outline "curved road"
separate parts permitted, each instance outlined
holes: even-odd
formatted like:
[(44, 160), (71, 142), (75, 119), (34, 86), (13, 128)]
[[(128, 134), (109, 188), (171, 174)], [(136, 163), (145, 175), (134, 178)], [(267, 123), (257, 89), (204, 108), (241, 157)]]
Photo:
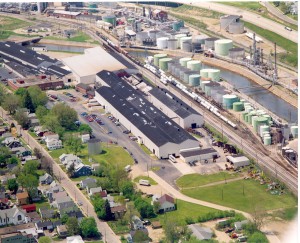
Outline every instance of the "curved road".
[[(296, 43), (298, 43), (298, 31), (290, 31), (286, 30), (284, 25), (278, 23), (254, 13), (234, 7), (221, 4), (212, 2), (206, 2), (202, 1), (204, 2), (192, 2), (191, 5), (197, 6), (203, 8), (212, 10), (226, 14), (237, 15), (242, 15), (244, 20), (248, 22), (256, 25), (260, 27), (276, 33)], [(186, 5), (186, 1), (181, 0), (180, 3), (185, 3)]]

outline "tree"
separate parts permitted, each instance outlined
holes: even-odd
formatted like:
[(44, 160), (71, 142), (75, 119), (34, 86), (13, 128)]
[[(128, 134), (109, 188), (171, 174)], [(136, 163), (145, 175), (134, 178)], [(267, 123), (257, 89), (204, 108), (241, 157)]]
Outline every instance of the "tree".
[(10, 94), (7, 94), (4, 99), (2, 105), (5, 110), (9, 111), (9, 114), (14, 114), (18, 107), (19, 109), (20, 105), (20, 100), (18, 96)]
[(248, 243), (265, 243), (269, 242), (265, 235), (262, 233), (258, 231), (254, 233), (255, 234), (250, 235), (248, 239), (247, 240)]
[(78, 132), (79, 130), (80, 134), (82, 134), (89, 133), (91, 136), (92, 132), (92, 128), (87, 124), (81, 124), (79, 127)]
[(65, 143), (68, 147), (69, 145), (70, 150), (76, 155), (81, 151), (83, 147), (82, 140), (78, 137), (72, 135), (68, 135), (68, 137), (67, 135), (65, 139)]
[(6, 167), (8, 158), (12, 157), (11, 156), (11, 153), (9, 149), (6, 147), (0, 147), (0, 166), (1, 168)]
[(122, 181), (120, 184), (120, 192), (122, 192), (124, 196), (124, 197), (129, 198), (131, 198), (134, 194), (135, 190), (134, 189), (134, 185), (131, 181), (127, 180), (126, 181)]
[(66, 224), (69, 218), (69, 217), (66, 213), (64, 214), (63, 215), (61, 219), (61, 223), (63, 224)]
[(35, 108), (33, 103), (32, 100), (32, 99), (28, 91), (27, 89), (23, 97), (23, 104), (25, 108), (29, 109), (31, 113), (34, 113), (35, 112)]
[(134, 207), (134, 203), (132, 202), (128, 202), (127, 205), (127, 210), (122, 220), (129, 222), (130, 222), (131, 229), (133, 229), (132, 218), (134, 215), (140, 217), (140, 215), (136, 208)]
[(115, 191), (120, 191), (120, 186), (122, 181), (128, 180), (128, 173), (122, 168), (112, 168), (110, 171), (109, 175), (108, 175), (111, 181), (112, 189)]
[(39, 181), (37, 177), (31, 174), (26, 174), (28, 175), (22, 174), (21, 173), (17, 179), (18, 183), (24, 188), (25, 188), (28, 193), (31, 199), (36, 191), (37, 186), (38, 188), (39, 182)]
[(56, 131), (60, 126), (61, 128), (61, 126), (56, 116), (49, 114), (44, 117), (44, 124), (43, 124), (45, 128), (53, 132), (57, 132)]
[(160, 203), (156, 201), (153, 203), (153, 208), (155, 213), (159, 213), (160, 207)]
[(18, 109), (15, 114), (14, 117), (15, 119), (22, 128), (27, 129), (30, 127), (30, 120), (26, 112), (23, 111)]
[(13, 156), (14, 157), (9, 158), (7, 163), (10, 164), (18, 164), (19, 163), (19, 159), (17, 157)]
[(40, 89), (40, 87), (36, 86), (32, 86), (27, 89), (29, 93), (32, 100), (32, 102), (34, 106), (34, 108), (37, 108), (39, 106), (45, 106), (48, 101), (48, 98), (45, 92)]
[(71, 217), (67, 219), (66, 225), (68, 233), (69, 236), (76, 235), (80, 234), (80, 228), (76, 217)]
[(9, 190), (14, 192), (15, 194), (17, 191), (19, 186), (16, 179), (10, 179), (7, 181), (8, 187)]
[(133, 238), (133, 242), (138, 242), (136, 243), (143, 242), (149, 242), (149, 238), (147, 234), (146, 234), (141, 230), (137, 230), (134, 235)]
[(26, 163), (23, 168), (23, 173), (26, 175), (33, 175), (37, 177), (37, 171), (39, 166), (39, 162), (34, 160), (30, 161), (26, 162)]
[(69, 177), (73, 177), (74, 175), (75, 170), (75, 166), (73, 162), (68, 168), (67, 173)]
[(35, 111), (35, 113), (37, 117), (41, 123), (42, 124), (44, 124), (45, 120), (45, 117), (48, 115), (49, 111), (45, 106), (38, 106)]
[(94, 195), (92, 198), (92, 203), (94, 207), (96, 213), (98, 217), (99, 218), (104, 220), (106, 215), (105, 215), (106, 213), (104, 209), (105, 202), (104, 199), (103, 199), (98, 195)]
[(52, 241), (50, 237), (46, 236), (43, 236), (38, 239), (38, 243), (51, 243)]
[(26, 88), (18, 88), (15, 92), (14, 94), (20, 96), (20, 97), (24, 97), (25, 93), (28, 92)]
[(61, 103), (57, 104), (52, 108), (50, 113), (58, 118), (57, 119), (57, 120), (62, 127), (68, 130), (72, 130), (76, 129), (75, 121), (78, 120), (78, 116), (76, 111), (72, 108), (65, 104)]
[(80, 224), (80, 226), (81, 232), (83, 237), (86, 238), (98, 237), (100, 234), (97, 228), (97, 225), (95, 219), (91, 217), (87, 217), (89, 218), (83, 218)]
[(165, 221), (164, 227), (166, 242), (170, 243), (177, 242), (181, 237), (181, 236), (185, 234), (187, 230), (186, 229), (186, 225), (181, 225), (173, 218), (166, 218)]
[(109, 202), (106, 198), (104, 206), (105, 208), (105, 220), (108, 221), (112, 220), (113, 218), (113, 217), (110, 206)]
[(38, 148), (34, 148), (33, 151), (34, 155), (39, 159), (43, 158), (42, 157), (42, 153)]
[(1, 84), (0, 85), (0, 105), (3, 103), (5, 98), (7, 94), (7, 91), (5, 87)]
[(258, 200), (252, 203), (252, 209), (253, 207), (252, 214), (251, 212), (253, 222), (255, 226), (258, 230), (260, 230), (264, 223), (267, 217), (267, 213), (265, 208), (263, 204), (264, 203), (263, 200)]
[(141, 217), (146, 218), (151, 218), (155, 216), (154, 209), (152, 205), (148, 202), (140, 197), (134, 201), (134, 205), (139, 212), (141, 216)]

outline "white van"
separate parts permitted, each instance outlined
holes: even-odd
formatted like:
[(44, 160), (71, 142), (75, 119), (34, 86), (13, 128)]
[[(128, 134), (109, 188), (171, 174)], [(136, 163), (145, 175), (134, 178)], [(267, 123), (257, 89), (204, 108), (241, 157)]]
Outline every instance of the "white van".
[(150, 184), (149, 180), (140, 179), (139, 181), (139, 185), (148, 186), (150, 186)]
[(128, 165), (124, 168), (126, 172), (130, 172), (131, 170), (131, 165)]

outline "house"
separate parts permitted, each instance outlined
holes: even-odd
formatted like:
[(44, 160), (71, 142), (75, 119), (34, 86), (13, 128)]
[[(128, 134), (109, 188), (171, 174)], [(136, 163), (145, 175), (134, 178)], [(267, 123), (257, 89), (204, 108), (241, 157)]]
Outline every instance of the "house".
[(42, 184), (47, 184), (47, 185), (52, 183), (53, 179), (53, 177), (47, 173), (45, 174), (44, 175), (39, 177), (39, 182)]
[(42, 126), (37, 126), (34, 128), (34, 132), (37, 136), (42, 137), (43, 137), (44, 133), (48, 131), (45, 129), (44, 130)]
[(8, 225), (12, 224), (15, 225), (22, 224), (26, 223), (25, 216), (25, 212), (17, 207), (15, 205), (13, 208), (2, 210), (0, 210), (0, 226)]
[(38, 162), (40, 165), (40, 161), (36, 159), (38, 158), (36, 156), (26, 155), (27, 156), (23, 156), (21, 159), (22, 166), (23, 165), (24, 165), (28, 162), (34, 160)]
[[(77, 218), (77, 221), (80, 222), (81, 222), (81, 220), (85, 217), (81, 211), (79, 210), (77, 211), (73, 211), (65, 213), (66, 215), (67, 213), (68, 217), (73, 217)], [(64, 215), (60, 215), (61, 219), (63, 216)]]
[(45, 132), (42, 138), (46, 143), (48, 141), (46, 140), (54, 139), (59, 140), (59, 135), (51, 132)]
[(143, 229), (145, 228), (143, 224), (143, 223), (139, 217), (135, 216), (132, 217), (132, 221), (133, 229), (136, 230)]
[(50, 138), (50, 139), (45, 140), (47, 148), (50, 150), (54, 150), (62, 148), (62, 142), (61, 140), (53, 139)]
[(62, 198), (57, 198), (52, 205), (56, 207), (59, 211), (60, 215), (64, 215), (62, 214), (73, 211), (78, 211), (78, 209), (77, 207), (70, 197), (64, 197)]
[(82, 163), (81, 159), (77, 156), (72, 154), (61, 154), (63, 155), (59, 156), (59, 159), (62, 164), (66, 165), (72, 163)]
[(6, 185), (8, 181), (8, 180), (12, 179), (16, 179), (16, 175), (14, 174), (10, 175), (6, 175), (1, 177), (1, 183), (2, 185)]
[(36, 205), (34, 204), (30, 204), (28, 205), (23, 205), (21, 208), (25, 211), (27, 212), (25, 213), (34, 212), (36, 211)]
[[(33, 155), (31, 154), (33, 153), (29, 150), (23, 147), (20, 147), (17, 153), (17, 155), (20, 157), (24, 157), (22, 158), (29, 156)], [(34, 156), (31, 156), (36, 158), (34, 159), (38, 159)], [(33, 160), (33, 158), (30, 159)], [(29, 160), (28, 158), (27, 160)]]
[(57, 231), (57, 232), (60, 237), (65, 237), (69, 234), (68, 233), (67, 229), (65, 225), (60, 225), (56, 227)]
[(155, 204), (153, 203), (158, 202), (159, 204), (159, 212), (162, 213), (175, 210), (176, 209), (175, 204), (175, 199), (172, 197), (166, 194), (162, 195), (164, 196), (159, 197), (156, 195), (155, 194), (152, 198), (152, 204)]
[(46, 208), (40, 208), (39, 211), (40, 214), (42, 219), (44, 220), (46, 219), (50, 219), (54, 217), (54, 210)]
[(153, 221), (151, 224), (153, 229), (157, 229), (162, 228), (162, 226), (160, 222), (158, 221)]
[(17, 148), (22, 147), (22, 143), (18, 141), (14, 141), (5, 146), (12, 150), (13, 148)]
[(41, 221), (41, 219), (40, 215), (36, 212), (28, 212), (30, 213), (26, 213), (26, 217), (28, 222), (36, 223)]
[(17, 202), (18, 205), (26, 205), (28, 203), (29, 197), (28, 193), (25, 191), (26, 192), (18, 193), (16, 194)]
[(123, 217), (126, 212), (127, 211), (125, 206), (123, 205), (118, 205), (120, 206), (111, 207), (111, 211), (114, 217), (114, 219), (119, 219)]
[(84, 241), (83, 241), (81, 236), (79, 235), (75, 235), (77, 236), (72, 236), (65, 238), (67, 239), (67, 243), (84, 243)]
[(240, 230), (242, 229), (243, 225), (247, 224), (249, 221), (247, 220), (242, 220), (244, 221), (239, 221), (234, 223), (234, 226), (235, 230), (239, 231)]
[(205, 227), (200, 227), (202, 226), (195, 224), (188, 225), (188, 227), (192, 232), (192, 235), (198, 239), (199, 240), (207, 240), (211, 239), (213, 235), (213, 231), (209, 228)]
[(82, 136), (81, 134), (81, 139), (83, 143), (87, 143), (90, 139), (90, 134), (83, 134)]
[(9, 198), (0, 198), (0, 210), (6, 209), (10, 208), (10, 203), (8, 199)]
[(90, 197), (102, 191), (102, 188), (101, 187), (98, 187), (94, 188), (90, 188), (88, 192), (88, 196)]
[(6, 137), (2, 142), (3, 145), (7, 146), (13, 142), (19, 142), (21, 141), (17, 138), (10, 136), (11, 137)]
[(0, 242), (3, 243), (9, 243), (13, 242), (18, 243), (35, 243), (37, 242), (35, 237), (31, 234), (28, 234), (24, 232), (18, 232), (16, 233), (11, 233), (3, 235), (0, 236)]
[(104, 190), (98, 193), (99, 194), (101, 198), (106, 198), (107, 196), (108, 195), (106, 190)]
[(35, 230), (35, 225), (32, 223), (25, 223), (27, 224), (22, 224), (9, 226), (5, 227), (0, 227), (0, 236), (3, 235), (8, 234), (21, 232), (30, 233), (35, 237), (37, 236), (36, 229)]
[(76, 167), (74, 168), (75, 170), (73, 174), (74, 177), (87, 176), (92, 174), (92, 168), (90, 166), (80, 163), (82, 164), (78, 164), (74, 166)]
[(90, 178), (89, 177), (85, 179), (80, 181), (79, 186), (80, 184), (80, 188), (84, 189), (88, 186), (91, 187), (88, 185), (93, 185), (95, 184), (96, 186), (97, 181), (96, 179)]
[(66, 192), (67, 191), (62, 191), (54, 193), (53, 193), (52, 197), (53, 201), (55, 201), (60, 198), (63, 198), (68, 196)]
[(35, 226), (37, 230), (53, 230), (53, 223), (50, 221), (42, 221), (44, 222), (39, 222), (35, 223)]

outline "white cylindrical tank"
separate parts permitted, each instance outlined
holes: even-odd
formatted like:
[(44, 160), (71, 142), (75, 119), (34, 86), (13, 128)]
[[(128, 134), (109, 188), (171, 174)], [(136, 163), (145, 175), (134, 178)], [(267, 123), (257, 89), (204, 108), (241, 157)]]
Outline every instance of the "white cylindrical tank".
[(244, 48), (233, 48), (229, 49), (229, 57), (233, 59), (244, 59), (245, 57), (245, 52)]
[(229, 39), (223, 39), (215, 41), (214, 46), (215, 44), (215, 51), (217, 55), (226, 56), (229, 54), (229, 48), (230, 50), (233, 46), (233, 41)]
[(173, 50), (177, 49), (177, 40), (175, 39), (169, 39), (167, 42), (167, 46), (169, 50)]
[(177, 34), (176, 36), (175, 34), (175, 39), (177, 39), (177, 48), (180, 48), (180, 42), (181, 44), (180, 39), (187, 36), (185, 35), (187, 34)]
[(168, 46), (168, 39), (170, 38), (166, 37), (159, 37), (161, 38), (157, 38), (157, 47), (160, 49), (166, 49)]
[(198, 35), (193, 38), (193, 42), (203, 44), (205, 43), (205, 39), (210, 38), (206, 35), (202, 34), (203, 35)]
[(209, 69), (208, 74), (208, 78), (209, 78), (213, 81), (219, 82), (220, 80), (220, 70), (218, 69)]
[(218, 41), (218, 38), (213, 37), (205, 39), (205, 47), (206, 51), (208, 49), (214, 49), (214, 44), (217, 39)]
[(185, 58), (181, 58), (180, 57), (179, 62), (181, 65), (182, 66), (187, 67), (187, 62), (192, 60), (192, 58), (188, 57), (183, 57)]
[(181, 42), (182, 49), (181, 47), (182, 51), (187, 52), (191, 52), (192, 50), (192, 44), (190, 42), (186, 41), (182, 43)]
[(179, 31), (181, 33), (185, 34), (189, 34), (190, 31), (188, 27), (181, 27)]
[(180, 48), (183, 49), (183, 43), (186, 42), (190, 43), (191, 45), (192, 41), (192, 37), (186, 37), (188, 36), (180, 38)]
[(234, 34), (240, 34), (244, 33), (244, 23), (242, 22), (234, 22), (235, 23), (231, 23), (229, 26), (229, 30), (228, 28), (229, 33)]
[(190, 60), (192, 61), (188, 61), (187, 64), (187, 68), (188, 68), (193, 71), (200, 71), (201, 67), (201, 62), (197, 60)]

